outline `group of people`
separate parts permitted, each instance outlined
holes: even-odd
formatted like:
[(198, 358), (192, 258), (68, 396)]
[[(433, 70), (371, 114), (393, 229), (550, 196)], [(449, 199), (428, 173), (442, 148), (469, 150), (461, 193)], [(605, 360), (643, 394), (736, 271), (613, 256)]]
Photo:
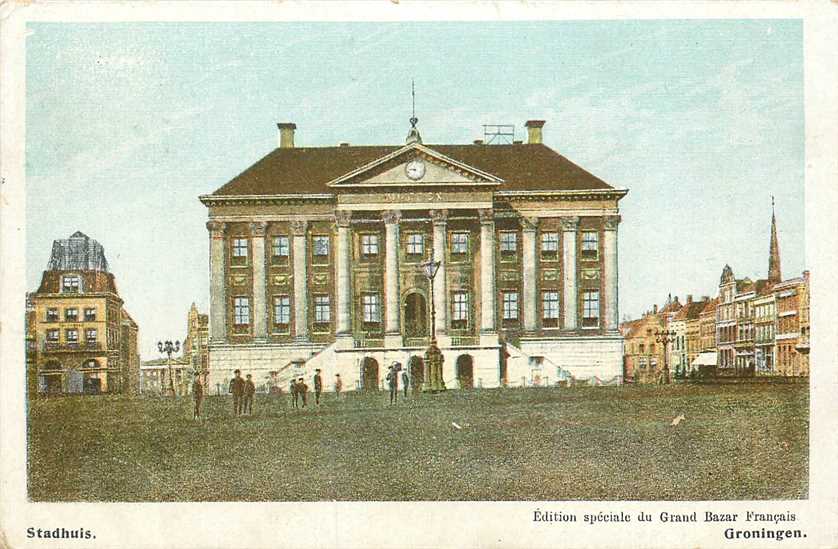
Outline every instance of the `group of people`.
[[(234, 375), (229, 384), (229, 392), (233, 397), (233, 409), (234, 415), (252, 415), (253, 400), (256, 390), (251, 374), (247, 374), (243, 379), (240, 370), (236, 368)], [(386, 379), (389, 387), (389, 404), (397, 403), (398, 398), (400, 377), (405, 398), (407, 397), (410, 384), (410, 378), (407, 371), (403, 370), (399, 363), (395, 362), (388, 368)], [(307, 407), (309, 386), (305, 382), (303, 376), (290, 381), (289, 389), (293, 408)], [(192, 393), (194, 401), (194, 409), (193, 418), (198, 420), (201, 416), (201, 406), (204, 396), (204, 389), (197, 372), (192, 387)], [(313, 385), (316, 405), (320, 405), (321, 397), (323, 390), (323, 382), (320, 369), (316, 369), (313, 378)], [(340, 374), (335, 374), (334, 389), (337, 398), (340, 398), (343, 387), (343, 383)]]

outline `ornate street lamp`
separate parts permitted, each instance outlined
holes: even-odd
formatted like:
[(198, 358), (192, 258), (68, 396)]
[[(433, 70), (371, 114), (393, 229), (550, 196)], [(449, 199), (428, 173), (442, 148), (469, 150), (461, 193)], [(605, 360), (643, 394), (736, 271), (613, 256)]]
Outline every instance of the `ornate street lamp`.
[(676, 333), (671, 330), (657, 330), (655, 334), (657, 342), (663, 344), (664, 356), (663, 383), (669, 384), (670, 380), (670, 375), (668, 363), (668, 352), (667, 348), (668, 344), (675, 340)]
[(167, 355), (167, 360), (169, 376), (169, 389), (171, 393), (171, 396), (176, 396), (175, 387), (174, 388), (171, 360), (171, 354), (180, 351), (180, 342), (176, 340), (174, 343), (168, 339), (167, 341), (163, 342), (158, 341), (158, 349), (161, 354), (164, 353)]
[(430, 392), (434, 393), (446, 390), (442, 372), (442, 366), (444, 358), (436, 342), (435, 316), (434, 287), (434, 279), (441, 264), (441, 261), (434, 261), (432, 256), (430, 260), (422, 264), (423, 271), (428, 278), (430, 283), (431, 305), (431, 333), (430, 342), (425, 354), (425, 360), (427, 375), (423, 383), (423, 392)]

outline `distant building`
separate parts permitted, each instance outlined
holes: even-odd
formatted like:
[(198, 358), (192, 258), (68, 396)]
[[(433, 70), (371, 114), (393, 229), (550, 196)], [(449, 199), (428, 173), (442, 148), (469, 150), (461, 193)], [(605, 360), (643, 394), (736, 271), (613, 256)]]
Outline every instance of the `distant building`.
[(30, 294), (28, 346), (39, 393), (121, 393), (130, 394), (138, 391), (139, 379), (138, 326), (128, 314), (118, 293), (113, 274), (109, 272), (103, 246), (80, 231), (67, 238), (55, 241), (48, 267), (44, 272), (38, 290)]
[(809, 274), (807, 270), (802, 276), (784, 281), (777, 285), (773, 289), (776, 306), (777, 323), (776, 328), (776, 370), (778, 374), (786, 376), (809, 376), (809, 362), (808, 358), (809, 344), (808, 330)]
[(193, 302), (188, 313), (187, 322), (187, 335), (183, 342), (183, 359), (191, 365), (193, 372), (200, 372), (202, 384), (207, 387), (209, 368), (209, 319), (208, 315), (199, 313), (195, 303)]
[(670, 361), (674, 377), (688, 377), (694, 369), (692, 364), (700, 351), (700, 314), (706, 306), (709, 299), (705, 297), (700, 301), (694, 301), (692, 295), (688, 295), (686, 302), (671, 321), (669, 329), (675, 333)]
[(637, 383), (656, 383), (664, 381), (664, 369), (665, 347), (657, 341), (658, 333), (664, 330), (664, 316), (655, 304), (653, 311), (648, 311), (639, 319), (623, 323), (621, 329), (625, 341), (624, 348), (624, 376), (626, 381)]
[(191, 394), (191, 386), (194, 375), (192, 365), (187, 357), (172, 357), (170, 369), (167, 358), (162, 358), (144, 361), (140, 367), (140, 393), (145, 396), (171, 396), (170, 390), (173, 386), (176, 395), (186, 395)]

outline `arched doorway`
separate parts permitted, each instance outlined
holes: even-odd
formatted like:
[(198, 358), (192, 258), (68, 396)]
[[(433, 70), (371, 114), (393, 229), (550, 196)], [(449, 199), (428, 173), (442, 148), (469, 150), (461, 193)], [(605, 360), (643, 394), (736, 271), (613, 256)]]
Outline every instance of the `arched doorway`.
[(418, 356), (412, 356), (409, 361), (409, 372), (411, 385), (414, 391), (420, 390), (424, 380), (424, 362), (422, 358)]
[(474, 387), (473, 372), (473, 358), (469, 355), (465, 354), (458, 357), (456, 363), (456, 372), (459, 388), (464, 389), (470, 389)]
[(366, 357), (362, 363), (361, 370), (362, 390), (367, 391), (373, 391), (378, 390), (379, 370), (378, 362), (374, 358)]
[(47, 362), (41, 367), (40, 386), (41, 392), (52, 394), (57, 394), (62, 392), (62, 366), (60, 362), (53, 360)]
[(428, 311), (427, 302), (424, 296), (418, 292), (411, 292), (405, 297), (404, 314), (405, 335), (408, 337), (428, 337)]

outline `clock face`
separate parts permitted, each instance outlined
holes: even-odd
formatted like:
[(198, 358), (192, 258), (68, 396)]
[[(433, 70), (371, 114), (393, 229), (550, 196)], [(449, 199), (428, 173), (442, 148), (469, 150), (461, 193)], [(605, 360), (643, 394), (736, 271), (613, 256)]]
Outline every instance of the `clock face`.
[(420, 159), (414, 159), (406, 164), (405, 168), (406, 176), (412, 180), (419, 180), (424, 176), (426, 168), (425, 163)]

